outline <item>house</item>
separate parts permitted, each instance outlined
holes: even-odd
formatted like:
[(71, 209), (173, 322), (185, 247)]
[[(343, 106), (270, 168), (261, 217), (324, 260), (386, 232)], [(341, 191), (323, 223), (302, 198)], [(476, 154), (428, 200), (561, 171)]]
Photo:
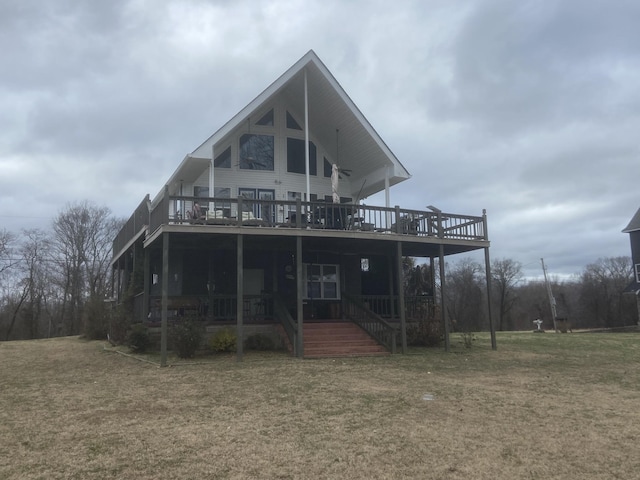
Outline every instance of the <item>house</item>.
[(638, 311), (640, 316), (640, 208), (638, 210), (628, 224), (621, 232), (629, 234), (634, 277), (632, 282), (628, 285), (624, 291), (626, 293), (631, 293), (635, 294), (638, 307)]
[[(402, 256), (431, 259), (484, 248), (488, 265), (488, 242), (486, 214), (476, 216), (444, 213), (434, 207), (416, 211), (390, 205), (390, 189), (411, 176), (313, 51), (308, 52), (262, 93), (184, 159), (153, 200), (147, 195), (113, 242), (114, 294), (121, 302), (136, 275), (143, 280), (135, 288), (137, 318), (160, 324), (165, 352), (167, 322), (182, 315), (195, 315), (214, 329), (219, 325), (234, 325), (240, 339), (259, 329), (284, 332), (296, 356), (308, 356), (310, 327), (320, 320), (328, 320), (328, 337), (345, 323), (354, 323), (391, 352), (397, 345), (406, 350), (406, 325), (417, 302), (433, 301), (429, 299), (404, 298), (402, 286)], [(365, 198), (384, 191), (386, 206), (373, 206), (363, 203)], [(242, 342), (238, 342), (238, 358), (242, 357)], [(448, 349), (448, 327), (444, 344)]]

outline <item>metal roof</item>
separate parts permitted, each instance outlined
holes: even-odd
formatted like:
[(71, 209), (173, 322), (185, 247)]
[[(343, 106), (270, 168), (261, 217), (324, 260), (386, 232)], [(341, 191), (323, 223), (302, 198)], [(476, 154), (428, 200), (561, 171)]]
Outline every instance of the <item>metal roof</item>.
[(622, 230), (622, 233), (631, 233), (631, 232), (640, 230), (640, 209), (638, 209), (638, 210), (633, 217), (625, 229)]

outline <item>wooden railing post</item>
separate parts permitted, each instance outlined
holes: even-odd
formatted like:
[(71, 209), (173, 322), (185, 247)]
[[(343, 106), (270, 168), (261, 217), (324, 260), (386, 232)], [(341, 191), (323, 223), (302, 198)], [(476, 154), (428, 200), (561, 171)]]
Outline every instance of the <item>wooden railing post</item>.
[(243, 209), (244, 211), (243, 202), (243, 198), (240, 194), (237, 199), (237, 224), (240, 228), (242, 226), (243, 216)]

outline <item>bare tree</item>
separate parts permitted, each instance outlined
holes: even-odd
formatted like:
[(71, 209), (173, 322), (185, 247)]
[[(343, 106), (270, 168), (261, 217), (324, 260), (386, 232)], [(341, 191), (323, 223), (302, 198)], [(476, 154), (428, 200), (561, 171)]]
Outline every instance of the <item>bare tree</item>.
[(86, 300), (92, 297), (102, 298), (106, 292), (109, 269), (108, 263), (111, 252), (111, 241), (120, 226), (119, 222), (111, 218), (111, 211), (106, 207), (99, 207), (89, 202), (85, 202), (68, 205), (64, 211), (60, 212), (53, 222), (53, 226), (55, 242), (54, 247), (59, 285), (62, 291), (62, 308), (60, 313), (66, 334), (79, 334), (82, 326), (82, 309)]
[(592, 326), (607, 327), (630, 325), (635, 323), (635, 303), (632, 298), (628, 298), (623, 295), (624, 288), (632, 281), (632, 263), (630, 257), (610, 257), (598, 259), (595, 263), (587, 265), (580, 278), (581, 282), (580, 294), (581, 316), (589, 318)]
[(15, 234), (4, 229), (0, 231), (0, 276), (14, 266), (16, 261), (13, 257), (16, 239)]
[(482, 329), (485, 316), (485, 303), (483, 297), (482, 277), (483, 269), (481, 265), (469, 258), (465, 258), (452, 266), (446, 277), (446, 308), (453, 325), (458, 331), (469, 332)]
[(496, 293), (494, 298), (498, 305), (498, 330), (509, 330), (513, 329), (513, 322), (510, 314), (517, 300), (517, 291), (516, 287), (522, 278), (522, 266), (520, 262), (505, 258), (493, 260), (491, 269), (492, 285)]
[(20, 248), (22, 277), (21, 281), (25, 295), (22, 316), (27, 328), (29, 338), (39, 338), (42, 334), (42, 314), (46, 309), (47, 297), (49, 292), (48, 267), (50, 244), (49, 235), (41, 229), (23, 230), (24, 239)]

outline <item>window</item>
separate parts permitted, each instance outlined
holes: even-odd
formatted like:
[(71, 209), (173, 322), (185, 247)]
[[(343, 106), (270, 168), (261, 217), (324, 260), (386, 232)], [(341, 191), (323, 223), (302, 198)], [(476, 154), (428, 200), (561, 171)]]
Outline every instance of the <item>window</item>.
[(214, 162), (214, 166), (220, 168), (231, 168), (231, 148), (230, 146), (216, 157)]
[(324, 157), (324, 177), (329, 178), (332, 176), (332, 164), (328, 161), (326, 157)]
[(303, 274), (306, 280), (307, 285), (306, 292), (306, 298), (313, 299), (339, 299), (339, 265), (305, 264)]
[[(214, 207), (215, 210), (222, 210), (224, 217), (231, 217), (231, 203), (223, 201), (216, 201)], [(214, 187), (214, 198), (230, 198), (230, 188), (226, 187)]]
[[(301, 139), (287, 138), (287, 171), (291, 173), (295, 173), (306, 174), (305, 141)], [(310, 175), (317, 175), (316, 154), (316, 147), (313, 142), (309, 142), (309, 165)]]
[[(250, 201), (244, 204), (244, 211), (247, 212), (251, 211), (255, 218), (260, 218), (270, 223), (275, 223), (275, 209), (273, 204), (269, 203), (263, 203)], [(271, 189), (239, 188), (239, 195), (247, 199), (254, 200), (275, 200), (275, 190)]]
[(245, 134), (240, 137), (240, 160), (239, 165), (240, 169), (263, 170), (274, 170), (274, 137), (270, 135)]
[(208, 198), (209, 196), (209, 187), (207, 186), (195, 186), (193, 187), (194, 191), (194, 197), (203, 198)]
[(286, 115), (286, 126), (288, 129), (301, 130), (303, 129), (300, 126), (291, 114), (287, 110)]
[(256, 122), (256, 125), (267, 126), (273, 126), (274, 124), (274, 111), (275, 110), (271, 109), (262, 117)]

